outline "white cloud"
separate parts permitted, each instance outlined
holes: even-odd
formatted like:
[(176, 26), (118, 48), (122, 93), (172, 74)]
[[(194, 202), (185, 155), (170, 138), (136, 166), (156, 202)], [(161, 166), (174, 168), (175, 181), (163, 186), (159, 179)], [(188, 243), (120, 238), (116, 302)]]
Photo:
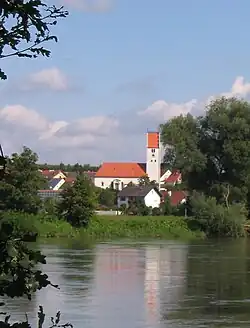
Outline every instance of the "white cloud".
[(113, 7), (114, 1), (115, 0), (62, 0), (62, 3), (70, 7), (74, 8), (87, 12), (104, 12), (108, 11)]
[(48, 89), (54, 91), (64, 91), (68, 90), (69, 86), (69, 83), (67, 78), (63, 72), (57, 68), (53, 68), (45, 69), (35, 73), (30, 74), (27, 79), (20, 87), (23, 91), (24, 90), (45, 89)]
[(164, 100), (160, 100), (156, 101), (144, 110), (138, 112), (139, 117), (140, 116), (149, 116), (156, 119), (158, 121), (165, 121), (172, 117), (182, 115), (180, 114), (185, 115), (193, 110), (197, 105), (198, 101), (194, 99), (185, 103), (183, 103), (177, 104), (179, 103), (168, 103)]
[(224, 92), (214, 96), (210, 96), (206, 99), (198, 102), (198, 99), (193, 99), (189, 101), (182, 103), (168, 103), (164, 100), (160, 100), (156, 101), (147, 108), (137, 113), (140, 117), (141, 116), (147, 117), (153, 119), (157, 122), (161, 122), (170, 118), (181, 115), (185, 115), (191, 113), (194, 115), (200, 115), (204, 111), (205, 105), (209, 103), (213, 99), (218, 96), (233, 97), (240, 97), (244, 98), (250, 95), (250, 83), (245, 81), (244, 77), (238, 76), (235, 80), (229, 92)]
[[(12, 152), (16, 147), (16, 150), (24, 145), (30, 147), (41, 154), (46, 154), (41, 158), (45, 158), (48, 152), (68, 160), (73, 163), (78, 156), (77, 152), (81, 152), (81, 158), (85, 157), (86, 151), (94, 150), (101, 155), (110, 144), (110, 138), (112, 141), (112, 135), (115, 135), (119, 126), (119, 121), (114, 117), (97, 116), (81, 118), (76, 121), (69, 122), (65, 121), (51, 121), (34, 110), (25, 107), (20, 105), (7, 106), (0, 110), (0, 140), (5, 146), (6, 152)], [(74, 159), (67, 155), (69, 150), (75, 152)], [(8, 139), (8, 145), (4, 142)]]
[[(101, 115), (97, 116), (83, 117), (73, 121), (52, 121), (42, 115), (35, 110), (19, 105), (6, 106), (0, 110), (0, 140), (3, 144), (6, 152), (19, 151), (22, 145), (26, 145), (39, 153), (42, 161), (58, 163), (62, 161), (66, 162), (99, 163), (102, 161), (116, 161), (120, 160), (141, 161), (145, 160), (145, 134), (148, 127), (150, 129), (157, 128), (158, 124), (163, 122), (174, 116), (185, 115), (189, 112), (193, 114), (201, 114), (208, 99), (201, 101), (195, 99), (182, 103), (169, 103), (164, 100), (157, 100), (145, 109), (137, 112), (128, 112), (117, 117)], [(250, 93), (250, 83), (246, 82), (243, 77), (237, 77), (232, 86), (229, 92), (221, 93), (220, 95), (230, 96), (247, 97)]]

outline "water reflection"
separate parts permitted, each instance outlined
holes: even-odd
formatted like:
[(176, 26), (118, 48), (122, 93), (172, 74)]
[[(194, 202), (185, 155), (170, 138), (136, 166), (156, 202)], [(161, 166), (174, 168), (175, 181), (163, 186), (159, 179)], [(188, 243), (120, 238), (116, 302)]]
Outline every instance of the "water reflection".
[(32, 301), (22, 300), (8, 300), (8, 309), (15, 313), (16, 317), (24, 316), (24, 312), (28, 312), (30, 318), (34, 318), (39, 304), (43, 304), (48, 317), (54, 314), (59, 308), (66, 321), (72, 322), (75, 328), (143, 328), (214, 327), (249, 327), (250, 311), (250, 242), (245, 240), (235, 241), (201, 242), (187, 245), (179, 242), (146, 243), (126, 245), (122, 244), (100, 244), (93, 248), (84, 247), (73, 245), (41, 245), (42, 251), (47, 255), (48, 263), (44, 269), (49, 275), (52, 281), (60, 285), (60, 290), (48, 288), (36, 294)]

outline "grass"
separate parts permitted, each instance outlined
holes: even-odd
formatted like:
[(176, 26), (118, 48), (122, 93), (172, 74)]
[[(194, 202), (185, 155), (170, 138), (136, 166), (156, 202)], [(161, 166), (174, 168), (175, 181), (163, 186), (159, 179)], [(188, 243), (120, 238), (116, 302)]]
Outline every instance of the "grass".
[(4, 214), (4, 218), (9, 222), (12, 223), (15, 230), (20, 232), (27, 233), (37, 233), (38, 237), (43, 238), (59, 237), (57, 238), (65, 237), (76, 237), (79, 235), (79, 231), (71, 226), (68, 222), (52, 217), (45, 217), (42, 215), (35, 215), (23, 213), (13, 212), (8, 212)]
[(168, 216), (109, 216), (98, 216), (92, 220), (86, 232), (90, 238), (110, 240), (116, 238), (127, 238), (132, 239), (145, 238), (174, 239), (178, 238), (185, 239), (190, 239), (199, 237), (203, 237), (202, 232), (192, 231), (189, 229), (186, 221), (184, 217)]
[(79, 238), (83, 240), (91, 239), (92, 240), (108, 240), (125, 238), (128, 239), (136, 239), (140, 238), (149, 239), (178, 239), (176, 238), (185, 239), (202, 238), (203, 236), (201, 232), (193, 231), (189, 229), (185, 218), (172, 216), (167, 217), (163, 216), (98, 216), (93, 218), (86, 229), (83, 228), (79, 229), (74, 228), (68, 223), (62, 220), (55, 218), (45, 217), (41, 215), (30, 215), (23, 213), (10, 212), (5, 214), (5, 217), (8, 222), (12, 222), (15, 229), (24, 233), (37, 233), (39, 238)]

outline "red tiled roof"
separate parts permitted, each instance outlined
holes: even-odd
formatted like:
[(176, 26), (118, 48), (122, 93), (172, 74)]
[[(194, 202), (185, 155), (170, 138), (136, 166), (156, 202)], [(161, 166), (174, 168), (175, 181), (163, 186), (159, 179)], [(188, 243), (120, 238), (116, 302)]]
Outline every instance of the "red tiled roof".
[(70, 177), (66, 177), (65, 179), (65, 183), (73, 183), (76, 179), (77, 178)]
[(41, 174), (44, 176), (47, 176), (51, 174), (52, 173), (48, 170), (41, 170)]
[(186, 199), (187, 195), (184, 191), (172, 191), (170, 199), (171, 200), (171, 204), (174, 206), (176, 206), (180, 204), (182, 200)]
[(159, 148), (159, 132), (148, 132), (147, 135), (147, 148)]
[(116, 162), (118, 163), (103, 163), (102, 165), (96, 173), (95, 177), (99, 177), (108, 178), (108, 177), (113, 178), (139, 178), (145, 175), (145, 171), (142, 168), (138, 163), (122, 163)]
[[(186, 199), (187, 195), (188, 194), (184, 191), (173, 191), (171, 192), (170, 201), (172, 206), (176, 206), (180, 204), (182, 200)], [(164, 202), (165, 197), (168, 195), (168, 191), (164, 191), (160, 193), (162, 193), (162, 201)]]
[(181, 180), (181, 173), (179, 171), (175, 171), (164, 181), (167, 183), (174, 183), (178, 181), (180, 178)]

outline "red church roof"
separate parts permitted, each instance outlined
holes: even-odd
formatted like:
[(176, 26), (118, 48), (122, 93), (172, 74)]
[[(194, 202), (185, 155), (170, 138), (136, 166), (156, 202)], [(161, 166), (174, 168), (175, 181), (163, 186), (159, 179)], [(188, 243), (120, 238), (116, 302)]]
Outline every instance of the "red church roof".
[(96, 173), (95, 177), (110, 178), (139, 178), (145, 175), (145, 172), (141, 166), (137, 163), (123, 163), (116, 162), (112, 163), (103, 163), (99, 169)]

